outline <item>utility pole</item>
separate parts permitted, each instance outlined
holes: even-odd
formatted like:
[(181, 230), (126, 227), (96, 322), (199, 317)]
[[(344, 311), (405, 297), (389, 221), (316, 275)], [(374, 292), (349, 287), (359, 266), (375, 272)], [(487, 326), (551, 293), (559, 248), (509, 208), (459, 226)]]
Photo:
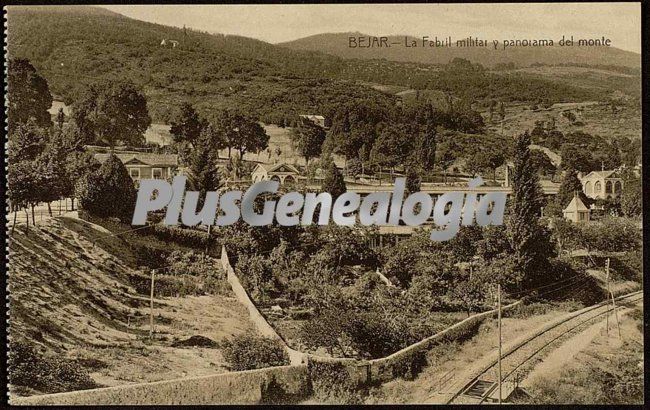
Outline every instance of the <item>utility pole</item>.
[(616, 320), (617, 328), (619, 339), (621, 338), (621, 335), (619, 319), (614, 296), (609, 286), (609, 276), (610, 258), (606, 258), (606, 265), (607, 281), (608, 291), (611, 297), (613, 307)]
[(501, 312), (501, 287), (499, 283), (497, 286), (497, 296), (498, 318), (498, 392), (499, 390), (498, 399), (498, 403), (501, 404), (502, 402), (502, 368), (501, 364), (502, 350), (502, 335)]
[[(607, 293), (610, 293), (609, 278), (609, 258), (607, 258), (606, 263), (605, 269), (606, 273), (606, 279)], [(607, 303), (608, 307), (607, 306), (606, 321), (606, 331), (607, 339), (609, 336), (609, 312), (610, 310), (609, 303)]]
[(151, 279), (150, 300), (150, 327), (149, 338), (153, 340), (153, 335), (154, 313), (154, 285), (155, 269), (152, 269), (151, 274)]

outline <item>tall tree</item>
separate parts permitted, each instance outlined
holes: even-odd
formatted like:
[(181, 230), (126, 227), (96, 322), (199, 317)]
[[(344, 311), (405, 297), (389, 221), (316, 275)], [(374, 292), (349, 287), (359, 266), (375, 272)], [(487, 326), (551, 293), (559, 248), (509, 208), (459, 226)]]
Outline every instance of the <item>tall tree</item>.
[(347, 190), (343, 175), (341, 173), (338, 168), (335, 164), (333, 160), (330, 159), (328, 162), (325, 176), (322, 182), (321, 191), (324, 192), (329, 192), (332, 196), (334, 200), (343, 193)]
[(82, 134), (96, 143), (103, 143), (108, 145), (112, 150), (117, 143), (121, 142), (127, 144), (140, 145), (144, 144), (144, 133), (151, 123), (151, 118), (148, 113), (146, 97), (132, 82), (113, 82), (103, 81), (91, 85), (83, 91), (81, 96), (73, 105), (72, 117)]
[(255, 119), (236, 113), (225, 110), (218, 113), (211, 123), (220, 134), (225, 146), (228, 148), (228, 155), (230, 159), (232, 149), (238, 150), (240, 159), (248, 152), (258, 152), (266, 149), (270, 138), (262, 126)]
[(555, 197), (555, 201), (558, 209), (561, 211), (568, 205), (576, 193), (587, 207), (591, 202), (584, 193), (582, 189), (582, 185), (575, 170), (571, 169), (566, 172), (559, 189), (558, 193)]
[(623, 173), (623, 185), (620, 202), (621, 204), (621, 210), (625, 216), (632, 217), (637, 217), (641, 215), (643, 210), (643, 192), (641, 179), (629, 171)]
[(41, 76), (37, 72), (28, 60), (24, 59), (9, 59), (7, 69), (8, 74), (7, 79), (7, 100), (8, 128), (9, 132), (14, 131), (18, 125), (27, 123), (31, 119), (35, 125), (42, 127), (48, 127), (52, 124), (50, 115), (48, 111), (52, 104), (53, 99), (50, 93), (47, 81)]
[(199, 137), (203, 128), (206, 126), (205, 120), (201, 119), (197, 112), (191, 104), (184, 102), (181, 106), (175, 117), (170, 122), (170, 132), (176, 142), (187, 142), (194, 144)]
[(517, 139), (514, 152), (514, 164), (512, 176), (512, 197), (507, 220), (508, 231), (511, 248), (513, 249), (514, 271), (520, 279), (520, 286), (533, 285), (544, 279), (543, 269), (547, 266), (552, 247), (548, 233), (539, 223), (540, 212), (543, 201), (542, 192), (537, 172), (533, 165), (529, 148), (530, 142), (530, 135), (526, 132)]
[(324, 129), (308, 119), (301, 118), (296, 127), (292, 129), (290, 135), (292, 143), (300, 155), (305, 158), (306, 164), (309, 164), (309, 160), (320, 155), (325, 137), (325, 133)]
[(418, 134), (414, 152), (418, 163), (422, 168), (423, 170), (432, 171), (434, 166), (436, 157), (436, 134), (437, 136), (433, 107), (428, 103), (425, 120), (425, 123)]

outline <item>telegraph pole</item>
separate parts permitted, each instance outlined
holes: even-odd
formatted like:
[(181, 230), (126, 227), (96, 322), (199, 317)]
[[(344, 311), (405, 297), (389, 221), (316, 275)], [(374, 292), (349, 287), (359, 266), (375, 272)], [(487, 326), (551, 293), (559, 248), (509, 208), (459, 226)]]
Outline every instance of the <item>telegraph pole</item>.
[[(609, 258), (607, 258), (606, 263), (605, 269), (606, 273), (606, 279), (607, 293), (611, 294), (610, 290), (609, 281)], [(607, 338), (609, 335), (609, 309), (610, 311), (609, 303), (607, 303), (608, 306), (606, 314), (606, 332)]]
[(609, 276), (610, 258), (606, 258), (606, 263), (607, 282), (608, 290), (608, 294), (609, 292), (611, 298), (615, 316), (616, 320), (617, 328), (619, 339), (621, 338), (621, 335), (619, 319), (614, 297), (613, 293), (610, 288), (609, 283)]
[(501, 287), (499, 283), (497, 286), (497, 296), (498, 318), (498, 392), (499, 390), (498, 399), (498, 403), (501, 404), (502, 402), (502, 368), (501, 364), (502, 350), (502, 335), (501, 312)]
[(155, 269), (152, 269), (151, 274), (151, 279), (150, 300), (150, 327), (149, 338), (153, 340), (153, 335), (154, 313), (154, 285)]

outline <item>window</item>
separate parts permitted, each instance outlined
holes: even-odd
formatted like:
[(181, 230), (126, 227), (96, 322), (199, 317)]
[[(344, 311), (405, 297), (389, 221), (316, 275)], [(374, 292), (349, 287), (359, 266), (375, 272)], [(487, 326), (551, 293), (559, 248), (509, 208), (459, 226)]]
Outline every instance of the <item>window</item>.
[(138, 168), (130, 168), (129, 171), (131, 178), (136, 179), (140, 179), (140, 169)]
[(594, 185), (594, 193), (600, 193), (601, 191), (601, 183), (600, 181), (596, 181)]
[(587, 181), (585, 185), (585, 193), (588, 194), (593, 194), (593, 189), (591, 181)]
[(610, 181), (606, 181), (605, 186), (605, 192), (608, 193), (608, 194), (613, 192), (612, 182)]
[(161, 168), (153, 168), (152, 171), (152, 177), (155, 179), (163, 179), (163, 169)]
[(621, 193), (622, 189), (622, 185), (620, 181), (616, 181), (614, 185), (614, 189), (617, 194)]

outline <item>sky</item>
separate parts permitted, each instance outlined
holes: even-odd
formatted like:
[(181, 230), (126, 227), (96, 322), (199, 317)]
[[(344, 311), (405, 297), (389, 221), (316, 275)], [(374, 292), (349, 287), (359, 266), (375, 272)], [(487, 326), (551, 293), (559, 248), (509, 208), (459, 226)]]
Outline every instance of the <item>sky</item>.
[(641, 16), (640, 3), (554, 3), (514, 4), (376, 4), (249, 5), (108, 5), (103, 7), (135, 19), (179, 27), (183, 26), (212, 33), (235, 34), (258, 39), (273, 43), (283, 42), (321, 33), (356, 32), (372, 35), (450, 36), (457, 38), (472, 36), (489, 40), (546, 38), (556, 40), (565, 35), (573, 35), (577, 38), (600, 38), (604, 36), (612, 40), (612, 47), (641, 53)]

